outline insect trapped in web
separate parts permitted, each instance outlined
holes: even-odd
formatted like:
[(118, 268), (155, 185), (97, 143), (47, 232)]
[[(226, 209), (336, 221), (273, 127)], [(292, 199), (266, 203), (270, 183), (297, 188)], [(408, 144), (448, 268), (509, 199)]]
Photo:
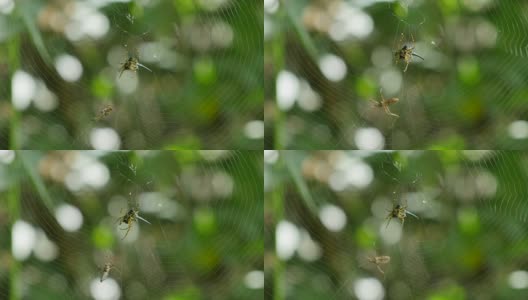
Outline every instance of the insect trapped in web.
[(120, 79), (124, 71), (128, 71), (137, 72), (140, 66), (141, 67), (151, 72), (153, 71), (147, 67), (139, 62), (139, 53), (136, 49), (133, 56), (129, 54), (128, 57), (125, 61), (125, 62), (121, 64), (121, 65), (119, 77)]
[(370, 100), (368, 101), (372, 102), (374, 107), (377, 108), (382, 108), (385, 112), (387, 114), (398, 118), (400, 116), (399, 115), (392, 113), (389, 108), (389, 105), (391, 105), (398, 102), (400, 98), (395, 98), (395, 97), (387, 99), (385, 99), (382, 93), (382, 89), (380, 89), (380, 92), (381, 100)]
[(424, 58), (414, 52), (415, 48), (415, 42), (412, 33), (410, 34), (412, 42), (411, 44), (405, 43), (403, 43), (404, 39), (404, 35), (402, 32), (399, 44), (398, 49), (394, 54), (396, 60), (396, 64), (397, 64), (402, 60), (404, 61), (406, 65), (404, 71), (402, 72), (406, 72), (408, 68), (409, 63), (412, 61), (412, 57), (414, 56), (424, 60)]
[(105, 105), (99, 112), (97, 115), (94, 119), (96, 121), (100, 121), (108, 116), (112, 113), (113, 109), (114, 108), (110, 105)]
[(388, 264), (390, 261), (390, 256), (374, 256), (370, 257), (367, 257), (367, 260), (372, 263), (374, 263), (381, 274), (383, 274), (383, 276), (385, 276), (385, 272), (383, 270), (380, 265), (384, 264)]
[(389, 213), (386, 218), (387, 222), (386, 227), (389, 225), (392, 218), (398, 218), (403, 226), (407, 214), (411, 215), (418, 219), (420, 218), (416, 215), (410, 212), (406, 209), (408, 205), (396, 204), (395, 204), (391, 210), (388, 210)]
[(150, 222), (140, 216), (139, 215), (139, 211), (138, 206), (130, 208), (127, 212), (127, 213), (120, 217), (116, 220), (116, 224), (119, 221), (118, 226), (122, 224), (127, 224), (127, 228), (119, 228), (122, 230), (126, 230), (126, 232), (122, 239), (126, 238), (126, 237), (132, 228), (135, 221), (136, 223), (138, 219), (143, 221), (149, 224), (151, 224)]
[(105, 262), (103, 267), (100, 267), (101, 271), (100, 283), (101, 282), (103, 282), (109, 276), (111, 271), (114, 269), (115, 269), (119, 272), (120, 272), (115, 266), (113, 258), (110, 258), (110, 256), (108, 254), (105, 258)]

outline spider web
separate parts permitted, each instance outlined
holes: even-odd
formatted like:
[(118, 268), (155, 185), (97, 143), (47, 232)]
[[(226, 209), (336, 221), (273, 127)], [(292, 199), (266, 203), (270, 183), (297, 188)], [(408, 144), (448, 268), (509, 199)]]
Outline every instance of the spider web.
[[(0, 297), (7, 298), (14, 290), (4, 283), (14, 279), (16, 289), (23, 298), (34, 298), (45, 294), (52, 298), (62, 295), (74, 299), (130, 299), (188, 297), (227, 299), (240, 298), (255, 298), (262, 293), (262, 241), (259, 237), (263, 227), (262, 221), (261, 154), (254, 152), (209, 151), (162, 151), (116, 152), (84, 151), (50, 152), (25, 151), (16, 153), (13, 163), (0, 165), (0, 173), (12, 172), (15, 179), (1, 193), (19, 183), (22, 190), (19, 202), (20, 215), (10, 220), (16, 224), (14, 228), (2, 226), (2, 236), (9, 237), (23, 224), (30, 240), (34, 235), (33, 249), (25, 255), (21, 252), (13, 254), (10, 249), (0, 249), (18, 270), (14, 275), (1, 271)], [(136, 221), (125, 239), (125, 224), (118, 225), (115, 220), (136, 204), (140, 215), (152, 224)], [(63, 219), (58, 215), (66, 208), (80, 213), (79, 229), (67, 230), (78, 218)], [(114, 267), (107, 278), (100, 282), (102, 265), (111, 261)], [(12, 214), (11, 210), (2, 201), (0, 209), (1, 214)]]
[[(461, 294), (468, 298), (520, 297), (527, 283), (518, 277), (519, 273), (526, 274), (526, 261), (524, 254), (528, 232), (525, 225), (528, 214), (526, 179), (527, 156), (523, 153), (503, 151), (407, 151), (384, 153), (353, 151), (324, 151), (319, 152), (281, 151), (277, 162), (269, 163), (265, 201), (270, 204), (277, 189), (283, 189), (285, 199), (282, 217), (273, 224), (266, 226), (267, 250), (281, 257), (277, 250), (278, 235), (292, 235), (289, 231), (277, 225), (287, 221), (299, 235), (292, 256), (278, 258), (283, 273), (278, 284), (276, 263), (266, 263), (266, 293), (268, 297), (276, 296), (277, 285), (288, 296), (333, 299), (367, 298), (371, 297), (397, 299), (447, 297)], [(408, 210), (418, 215), (419, 220), (407, 215), (404, 227), (394, 219), (387, 228), (385, 218), (393, 203), (407, 202)], [(280, 159), (291, 161), (293, 156), (294, 171), (300, 173), (306, 189), (300, 188), (292, 173), (282, 167)], [(384, 255), (391, 256), (390, 263), (383, 266), (385, 278), (367, 257)], [(367, 185), (352, 174), (362, 172), (366, 166), (373, 171), (373, 178)], [(342, 219), (341, 212), (346, 217), (343, 227), (335, 228), (335, 219)], [(266, 206), (267, 215), (273, 216), (277, 214), (276, 206)], [(360, 286), (369, 291), (365, 294), (358, 291)], [(310, 286), (306, 282), (318, 282)], [(279, 181), (270, 178), (285, 178)]]
[[(325, 3), (309, 1), (299, 1), (295, 3), (281, 3), (277, 13), (271, 14), (271, 24), (284, 30), (271, 31), (266, 43), (270, 50), (281, 45), (288, 49), (282, 61), (276, 56), (277, 70), (273, 77), (276, 85), (265, 88), (280, 117), (269, 114), (271, 129), (265, 144), (272, 145), (278, 136), (286, 148), (334, 149), (339, 148), (384, 149), (436, 148), (479, 149), (488, 148), (492, 145), (507, 149), (524, 147), (523, 123), (515, 123), (526, 118), (526, 110), (523, 105), (526, 94), (520, 83), (525, 81), (524, 57), (526, 53), (522, 32), (526, 22), (524, 5), (517, 1), (466, 1), (450, 5), (439, 2), (415, 1), (336, 1)], [(403, 33), (406, 44), (411, 44), (411, 33), (415, 41), (416, 51), (424, 60), (414, 57), (407, 70), (403, 72), (405, 64), (395, 65), (392, 55)], [(382, 109), (372, 108), (369, 99), (380, 100), (380, 87), (385, 98), (398, 97), (399, 102), (390, 106), (391, 111), (401, 116), (397, 118), (386, 115)], [(284, 95), (280, 92), (291, 77), (297, 92), (291, 106), (281, 107)], [(369, 133), (371, 143), (357, 143), (364, 132)], [(309, 106), (315, 101), (318, 106)]]
[[(256, 131), (260, 109), (258, 92), (262, 77), (261, 46), (259, 15), (259, 3), (255, 1), (234, 1), (193, 0), (185, 1), (148, 3), (139, 1), (72, 1), (61, 3), (47, 3), (35, 1), (21, 1), (16, 3), (16, 10), (1, 19), (8, 24), (7, 37), (20, 35), (20, 53), (15, 57), (20, 64), (8, 73), (7, 79), (16, 74), (36, 85), (34, 95), (21, 95), (26, 103), (18, 104), (21, 148), (36, 148), (44, 138), (54, 137), (51, 148), (105, 148), (93, 143), (94, 133), (116, 142), (105, 147), (111, 149), (136, 149), (169, 147), (186, 148), (256, 148), (262, 142)], [(76, 80), (66, 81), (56, 67), (58, 59), (65, 55), (70, 66), (80, 63), (82, 75)], [(136, 73), (125, 71), (119, 79), (120, 65), (130, 56), (134, 57), (137, 49), (139, 63), (153, 71), (140, 67)], [(98, 121), (93, 120), (107, 104), (114, 108), (108, 116)], [(11, 123), (6, 123), (0, 139), (7, 145)], [(7, 86), (3, 84), (1, 92), (8, 98), (12, 97)], [(55, 19), (70, 25), (58, 28)], [(7, 46), (15, 42), (5, 39)], [(47, 135), (47, 129), (56, 131)], [(92, 28), (102, 28), (100, 33)], [(5, 64), (15, 64), (6, 59)]]

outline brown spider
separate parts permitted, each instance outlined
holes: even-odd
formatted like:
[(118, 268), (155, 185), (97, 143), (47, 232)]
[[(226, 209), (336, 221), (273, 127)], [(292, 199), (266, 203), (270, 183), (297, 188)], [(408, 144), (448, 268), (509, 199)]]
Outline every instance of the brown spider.
[(369, 101), (373, 102), (373, 106), (377, 108), (383, 108), (386, 114), (396, 117), (400, 117), (398, 115), (391, 112), (389, 108), (389, 105), (396, 103), (400, 100), (399, 99), (394, 97), (393, 98), (385, 99), (383, 96), (381, 88), (380, 90), (381, 100), (371, 100)]
[(107, 117), (113, 111), (113, 107), (110, 105), (106, 105), (99, 111), (98, 115), (94, 118), (95, 121), (99, 121)]
[(388, 216), (386, 218), (387, 222), (386, 226), (387, 228), (392, 218), (398, 218), (401, 222), (402, 226), (404, 225), (404, 221), (408, 213), (418, 219), (419, 217), (412, 213), (407, 210), (406, 211), (407, 205), (403, 205), (397, 204), (393, 206), (392, 210), (388, 210), (389, 212)]
[(139, 62), (139, 54), (136, 50), (134, 56), (129, 55), (129, 56), (125, 62), (121, 65), (119, 78), (121, 77), (122, 73), (126, 70), (132, 71), (133, 72), (137, 72), (140, 66), (151, 72), (153, 71), (149, 69), (149, 68)]
[(139, 215), (139, 210), (136, 208), (130, 208), (127, 213), (121, 217), (117, 219), (116, 223), (119, 222), (118, 226), (124, 223), (128, 225), (127, 228), (119, 228), (122, 230), (126, 230), (126, 232), (122, 239), (124, 239), (128, 234), (132, 227), (134, 222), (136, 222), (138, 218), (139, 219), (149, 224), (151, 224), (151, 223), (140, 216)]
[[(414, 38), (412, 34), (411, 35), (412, 45), (410, 45), (404, 44), (403, 46), (399, 47), (397, 51), (394, 54), (394, 55), (396, 59), (396, 63), (398, 64), (400, 60), (403, 60), (406, 64), (405, 68), (403, 72), (406, 72), (408, 66), (412, 59), (412, 56), (415, 56), (423, 60), (425, 59), (414, 52), (415, 47), (414, 43)], [(400, 46), (402, 43), (404, 38), (404, 34), (402, 32), (400, 42)]]
[(102, 274), (100, 280), (100, 282), (104, 282), (102, 281), (107, 278), (111, 270), (114, 266), (112, 262), (108, 261), (108, 263), (107, 261), (102, 269)]
[(380, 272), (385, 278), (385, 274), (384, 272), (380, 266), (382, 264), (388, 264), (390, 261), (390, 256), (374, 256), (372, 257), (367, 257), (368, 261), (375, 264)]
[(112, 270), (115, 269), (119, 272), (120, 272), (119, 269), (116, 268), (114, 264), (114, 259), (109, 256), (106, 256), (105, 259), (105, 263), (103, 267), (101, 268), (100, 266), (101, 272), (100, 282), (103, 282), (109, 275)]

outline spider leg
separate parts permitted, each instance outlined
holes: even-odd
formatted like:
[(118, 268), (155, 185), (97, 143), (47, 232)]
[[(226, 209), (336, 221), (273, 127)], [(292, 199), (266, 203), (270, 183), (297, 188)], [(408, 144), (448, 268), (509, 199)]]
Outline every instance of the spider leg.
[(127, 231), (121, 240), (123, 240), (128, 234), (133, 225), (133, 223), (130, 223), (127, 229)]
[(385, 275), (384, 271), (383, 271), (379, 265), (380, 264), (376, 264), (377, 266), (377, 268), (380, 272), (381, 273), (384, 275)]
[(120, 79), (121, 77), (121, 76), (125, 70), (124, 66), (123, 68), (122, 66), (119, 76)]
[(375, 108), (380, 108), (382, 106), (380, 102), (375, 100), (370, 99), (369, 101), (372, 102), (372, 107)]
[[(123, 217), (118, 217), (120, 218), (117, 218), (116, 222), (114, 223), (116, 223), (123, 219)], [(123, 208), (121, 208), (120, 212), (120, 216), (121, 214), (122, 216)], [(123, 222), (121, 222), (117, 225), (119, 225)]]
[(406, 62), (406, 64), (405, 68), (403, 72), (406, 72), (409, 64), (409, 62)]
[(392, 216), (390, 215), (385, 219), (387, 220), (386, 227), (387, 229), (389, 225), (392, 218)]
[(400, 118), (399, 117), (399, 115), (392, 113), (389, 108), (388, 105), (384, 105), (383, 107), (385, 111), (387, 114), (392, 116)]

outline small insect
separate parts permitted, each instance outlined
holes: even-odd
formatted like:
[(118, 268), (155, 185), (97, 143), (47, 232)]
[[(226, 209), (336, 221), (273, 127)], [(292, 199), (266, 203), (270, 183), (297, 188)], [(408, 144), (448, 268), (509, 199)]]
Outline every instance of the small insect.
[(385, 99), (383, 96), (381, 88), (380, 90), (381, 100), (370, 100), (373, 104), (374, 107), (379, 108), (383, 108), (383, 109), (387, 115), (393, 116), (398, 118), (400, 116), (399, 115), (392, 113), (389, 108), (389, 105), (396, 103), (399, 101), (399, 98), (394, 98)]
[(121, 65), (119, 78), (121, 77), (122, 73), (126, 70), (131, 71), (136, 73), (140, 66), (151, 72), (153, 71), (147, 67), (139, 62), (139, 53), (136, 51), (134, 56), (129, 55), (129, 56), (126, 61), (122, 64)]
[(102, 270), (102, 276), (101, 274), (100, 282), (102, 282), (108, 277), (110, 272), (114, 266), (112, 262), (107, 261), (104, 266)]
[(98, 267), (101, 269), (101, 273), (100, 282), (102, 282), (106, 279), (107, 279), (110, 274), (110, 273), (112, 270), (116, 270), (117, 272), (121, 273), (119, 269), (115, 266), (113, 258), (110, 258), (110, 254), (105, 257), (105, 263), (103, 267)]
[(412, 213), (407, 210), (406, 211), (407, 205), (403, 205), (397, 204), (393, 206), (392, 210), (388, 210), (389, 212), (388, 216), (386, 218), (387, 222), (386, 226), (387, 228), (392, 218), (398, 218), (401, 222), (402, 226), (404, 225), (404, 221), (408, 213), (409, 214), (413, 216), (418, 219), (419, 219), (419, 217)]
[[(412, 34), (411, 33), (412, 44), (410, 45), (405, 44), (402, 46), (398, 47), (398, 49), (394, 54), (394, 55), (396, 59), (396, 63), (398, 64), (400, 60), (403, 60), (406, 64), (405, 68), (403, 72), (406, 72), (408, 66), (412, 59), (412, 55), (423, 60), (425, 59), (414, 52), (415, 47), (414, 43), (414, 38)], [(404, 34), (402, 32), (400, 42), (400, 46), (402, 43), (404, 38)]]
[(384, 277), (385, 275), (385, 274), (380, 265), (384, 264), (388, 264), (390, 261), (390, 256), (375, 256), (371, 257), (367, 257), (368, 261), (375, 264), (377, 267), (377, 268)]
[(127, 236), (133, 225), (133, 223), (137, 221), (137, 219), (141, 220), (149, 224), (151, 224), (150, 222), (140, 216), (139, 215), (139, 210), (136, 208), (130, 208), (127, 213), (121, 217), (118, 218), (116, 222), (119, 222), (118, 226), (124, 223), (128, 225), (127, 228), (119, 228), (122, 230), (126, 230), (126, 232), (122, 239), (123, 239)]
[(94, 118), (95, 121), (99, 121), (107, 117), (113, 111), (113, 107), (110, 105), (106, 105), (99, 111), (98, 115)]

